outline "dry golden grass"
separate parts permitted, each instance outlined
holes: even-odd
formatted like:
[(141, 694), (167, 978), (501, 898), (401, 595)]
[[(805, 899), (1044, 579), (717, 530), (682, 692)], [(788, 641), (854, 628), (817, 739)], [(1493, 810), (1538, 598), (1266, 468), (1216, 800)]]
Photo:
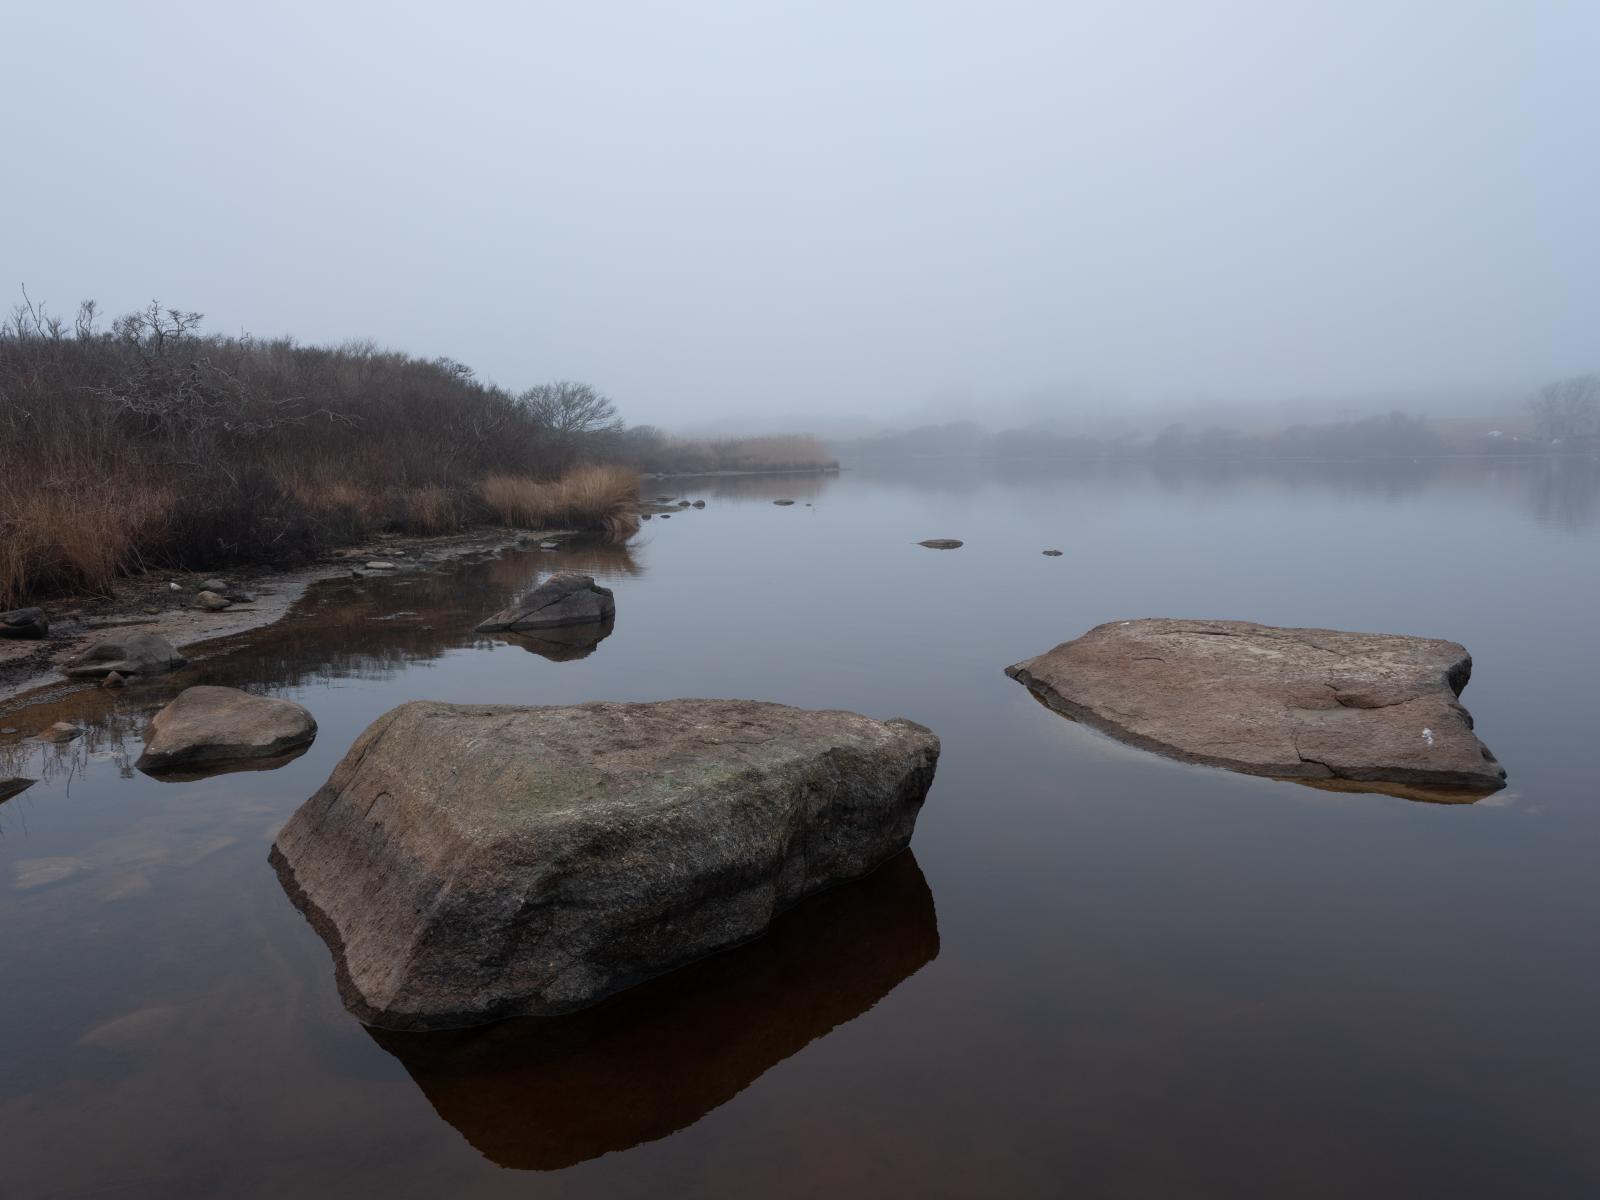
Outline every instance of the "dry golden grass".
[(336, 515), (364, 525), (380, 521), (384, 508), (382, 493), (348, 480), (327, 480), (317, 481), (295, 478), (288, 482), (287, 489), (307, 511), (328, 515)]
[[(83, 465), (46, 472), (6, 471), (0, 463), (0, 610), (20, 606), (32, 597), (66, 593), (109, 594), (117, 577), (143, 565), (182, 563), (182, 516), (194, 513), (194, 499), (180, 499), (176, 486), (151, 480), (95, 480), (95, 470)], [(351, 480), (286, 473), (276, 464), (267, 466), (269, 489), (282, 493), (279, 517), (296, 522), (310, 547), (334, 545), (384, 529), (425, 536), (455, 533), (472, 520), (490, 519), (517, 527), (592, 529), (620, 541), (637, 532), (638, 475), (629, 467), (583, 466), (552, 482), (503, 473), (480, 480), (475, 495), (437, 484), (371, 489)]]
[(0, 608), (10, 607), (35, 591), (54, 590), (107, 594), (117, 576), (138, 565), (140, 548), (158, 535), (173, 506), (172, 493), (152, 485), (137, 485), (115, 489), (101, 486), (53, 487), (0, 491)]
[(438, 485), (424, 485), (405, 492), (402, 497), (403, 520), (408, 532), (426, 535), (442, 535), (459, 531), (463, 524), (461, 507), (457, 496), (452, 490)]
[(602, 531), (614, 539), (625, 538), (638, 530), (637, 511), (640, 479), (632, 469), (613, 466), (582, 466), (553, 481), (540, 481), (524, 475), (497, 474), (488, 476), (477, 484), (478, 496), (497, 520), (504, 524), (530, 528), (568, 528)]

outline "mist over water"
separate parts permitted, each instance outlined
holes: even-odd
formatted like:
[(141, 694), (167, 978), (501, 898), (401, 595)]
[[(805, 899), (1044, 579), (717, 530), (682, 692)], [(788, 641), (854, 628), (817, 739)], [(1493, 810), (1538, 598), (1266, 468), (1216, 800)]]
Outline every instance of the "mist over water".
[[(125, 627), (206, 633), (179, 671), (113, 688), (55, 682), (0, 702), (0, 1194), (24, 1197), (775, 1197), (1600, 1196), (1600, 900), (1593, 754), (1600, 568), (1599, 4), (1176, 1), (592, 4), (295, 0), (260, 6), (8, 3), (0, 20), (0, 83), (11, 102), (0, 204), (0, 608), (46, 606), (50, 640), (0, 642), (0, 690)], [(943, 745), (910, 850), (778, 917), (763, 935), (570, 1014), (430, 1034), (364, 1028), (341, 1001), (334, 960), (267, 850), (373, 721), (405, 701), (548, 705), (733, 697), (922, 722)], [(1358, 772), (1308, 785), (1183, 764), (1059, 716), (1003, 672), (1105, 622), (1189, 617), (1442, 638), (1471, 652), (1465, 719), (1508, 775), (1492, 795), (1383, 786)], [(151, 716), (201, 683), (296, 700), (319, 724), (303, 754), (157, 777), (135, 768)], [(284, 588), (280, 567), (340, 563), (276, 624), (221, 640), (193, 597), (202, 575)], [(517, 635), (478, 625), (562, 568), (615, 592), (614, 618)], [(1299, 713), (1412, 712), (1377, 686)], [(481, 550), (452, 562), (433, 539), (460, 536)]]
[[(274, 631), (203, 650), (181, 674), (120, 691), (93, 690), (0, 714), (0, 773), (39, 781), (0, 805), (0, 958), (16, 985), (0, 992), (0, 1122), (8, 1131), (6, 1177), (22, 1196), (114, 1190), (139, 1196), (330, 1194), (599, 1196), (861, 1194), (1057, 1196), (1068, 1178), (1090, 1193), (1368, 1195), (1409, 1179), (1423, 1195), (1586, 1195), (1600, 1180), (1591, 1131), (1600, 1073), (1587, 1033), (1599, 995), (1589, 723), (1600, 479), (1588, 458), (1499, 464), (1113, 465), (1094, 471), (897, 462), (813, 477), (736, 477), (662, 486), (708, 505), (651, 521), (627, 548), (591, 546), (319, 587)], [(436, 1035), (368, 1034), (339, 1003), (330, 956), (267, 865), (268, 843), (373, 718), (412, 696), (484, 704), (739, 695), (923, 721), (942, 735), (943, 753), (909, 856), (794, 911), (769, 936), (570, 1019)], [(1507, 790), (1466, 806), (1334, 792), (1173, 763), (1112, 741), (1047, 711), (1001, 669), (1103, 621), (1148, 615), (1213, 616), (1458, 638), (1475, 658), (1464, 701), (1509, 775)], [(145, 719), (179, 689), (198, 682), (247, 686), (308, 704), (322, 727), (309, 752), (279, 769), (165, 783), (130, 769)], [(616, 592), (615, 626), (577, 657), (473, 632), (481, 618), (557, 566), (587, 570)], [(68, 747), (41, 746), (24, 735), (62, 718), (89, 729)], [(915, 545), (930, 535), (963, 538), (955, 552)]]
[(1245, 402), (1337, 409), (1340, 398), (1386, 396), (1385, 406), (1515, 404), (1534, 383), (1595, 367), (1592, 313), (1600, 310), (1600, 232), (1589, 211), (1600, 182), (1593, 142), (1600, 12), (1588, 4), (1355, 3), (1309, 7), (1245, 0), (1202, 6), (1146, 3), (687, 5), (281, 4), (264, 13), (180, 1), (150, 13), (110, 2), (9, 7), (0, 74), (27, 112), (10, 130), (12, 158), (27, 170), (0, 193), (1, 281), (65, 308), (90, 295), (116, 314), (155, 298), (207, 314), (212, 328), (330, 343), (363, 336), (422, 356), (449, 355), (513, 390), (558, 377), (587, 380), (615, 398), (631, 420), (667, 426), (810, 430), (820, 421), (907, 421), (954, 396), (964, 411), (1047, 396), (1049, 413)]

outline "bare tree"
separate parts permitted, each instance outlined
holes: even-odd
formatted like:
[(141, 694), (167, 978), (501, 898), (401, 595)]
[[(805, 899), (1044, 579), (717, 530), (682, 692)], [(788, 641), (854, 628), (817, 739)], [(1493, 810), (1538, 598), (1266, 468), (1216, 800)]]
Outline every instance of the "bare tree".
[(576, 457), (581, 440), (599, 435), (615, 434), (624, 427), (612, 401), (587, 384), (569, 381), (558, 381), (528, 389), (518, 397), (519, 402), (543, 431), (562, 468)]
[(1543, 387), (1530, 402), (1540, 436), (1554, 440), (1566, 440), (1574, 438), (1600, 437), (1600, 372), (1592, 372), (1556, 381)]

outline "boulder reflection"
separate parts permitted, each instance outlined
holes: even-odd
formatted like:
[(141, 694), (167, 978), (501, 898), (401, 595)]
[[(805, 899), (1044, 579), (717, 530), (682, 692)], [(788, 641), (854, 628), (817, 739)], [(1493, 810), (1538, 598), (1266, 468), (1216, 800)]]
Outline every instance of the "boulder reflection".
[(614, 618), (601, 622), (532, 631), (504, 632), (495, 634), (507, 642), (554, 662), (574, 661), (588, 657), (614, 629)]
[(933, 896), (911, 852), (906, 850), (871, 875), (808, 900), (775, 922), (768, 933), (750, 943), (665, 975), (582, 1012), (559, 1018), (525, 1018), (469, 1030), (415, 1033), (368, 1029), (374, 1040), (400, 1060), (437, 1112), (487, 1158), (506, 1168), (552, 1171), (678, 1132), (728, 1101), (776, 1064), (869, 1009), (938, 954), (939, 942)]

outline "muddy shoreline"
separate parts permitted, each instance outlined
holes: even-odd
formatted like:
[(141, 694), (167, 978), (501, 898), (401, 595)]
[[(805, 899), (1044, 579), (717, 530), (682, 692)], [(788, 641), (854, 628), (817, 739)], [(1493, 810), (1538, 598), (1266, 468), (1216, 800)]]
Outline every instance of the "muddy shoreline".
[[(393, 561), (401, 572), (536, 542), (546, 538), (571, 538), (573, 531), (538, 531), (480, 527), (457, 534), (432, 537), (386, 535), (329, 553), (310, 564), (287, 569), (255, 568), (212, 572), (156, 571), (119, 580), (111, 597), (66, 597), (41, 604), (51, 620), (50, 636), (42, 641), (0, 640), (0, 713), (97, 686), (95, 681), (67, 680), (62, 669), (65, 663), (95, 641), (125, 630), (158, 634), (189, 657), (202, 657), (205, 644), (268, 628), (284, 618), (314, 583), (359, 575), (380, 575), (364, 566), (368, 561)], [(219, 612), (208, 612), (192, 607), (202, 580), (215, 576), (253, 597)]]

